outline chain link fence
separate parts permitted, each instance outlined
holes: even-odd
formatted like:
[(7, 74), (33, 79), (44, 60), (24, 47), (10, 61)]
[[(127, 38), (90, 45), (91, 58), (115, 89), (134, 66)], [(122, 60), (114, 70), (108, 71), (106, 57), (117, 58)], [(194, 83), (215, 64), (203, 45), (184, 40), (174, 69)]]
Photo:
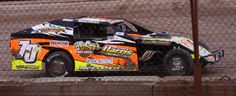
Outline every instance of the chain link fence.
[[(0, 60), (1, 64), (0, 71), (0, 78), (5, 79), (3, 78), (20, 79), (17, 77), (27, 77), (31, 78), (40, 77), (44, 77), (45, 72), (31, 71), (11, 71), (11, 55), (9, 46), (10, 34), (33, 26), (44, 22), (49, 21), (66, 18), (77, 18), (83, 16), (97, 17), (112, 18), (123, 18), (145, 27), (146, 28), (154, 31), (155, 32), (168, 32), (174, 35), (192, 38), (192, 30), (190, 8), (190, 0), (34, 0), (36, 1), (26, 0), (22, 1), (18, 0), (19, 1), (4, 1), (0, 2)], [(219, 77), (227, 75), (227, 76), (232, 77), (234, 76), (236, 65), (234, 64), (236, 59), (235, 54), (236, 44), (235, 40), (236, 32), (236, 4), (235, 0), (200, 0), (199, 8), (200, 18), (199, 22), (200, 34), (200, 41), (208, 46), (210, 50), (214, 51), (223, 48), (225, 51), (225, 58), (221, 61), (213, 65), (207, 65), (207, 67), (203, 69), (203, 77)], [(118, 79), (120, 80), (135, 79), (134, 78), (123, 77)], [(144, 76), (144, 79), (150, 80), (150, 78)]]
[[(2, 57), (1, 60), (3, 64), (1, 68), (2, 71), (10, 71), (11, 69), (10, 61), (11, 61), (9, 49), (9, 44), (10, 34), (33, 26), (39, 24), (43, 22), (55, 20), (65, 18), (77, 18), (83, 16), (99, 17), (112, 18), (123, 18), (138, 24), (142, 26), (155, 32), (168, 32), (174, 35), (182, 36), (186, 37), (191, 38), (191, 26), (190, 9), (190, 5), (188, 0), (173, 0), (163, 1), (159, 0), (157, 1), (137, 0), (133, 1), (123, 0), (73, 0), (65, 1), (61, 0), (51, 1), (46, 0), (42, 1), (29, 1), (7, 2), (1, 2), (2, 18), (1, 34), (1, 48)], [(28, 72), (17, 72), (15, 75), (22, 73), (30, 73)], [(33, 74), (36, 72), (29, 72)]]
[(227, 75), (231, 77), (236, 76), (234, 75), (235, 65), (235, 51), (236, 46), (235, 42), (235, 38), (234, 38), (236, 34), (235, 30), (236, 30), (235, 24), (236, 16), (235, 11), (236, 13), (236, 2), (232, 0), (200, 0), (200, 2), (201, 2), (199, 6), (200, 12), (199, 29), (200, 27), (200, 41), (205, 43), (209, 48), (211, 51), (217, 50), (221, 48), (225, 50), (225, 57), (222, 61), (217, 63), (218, 64), (211, 65), (204, 69), (203, 74), (204, 72), (206, 76), (211, 76), (209, 77), (216, 76), (220, 76)]

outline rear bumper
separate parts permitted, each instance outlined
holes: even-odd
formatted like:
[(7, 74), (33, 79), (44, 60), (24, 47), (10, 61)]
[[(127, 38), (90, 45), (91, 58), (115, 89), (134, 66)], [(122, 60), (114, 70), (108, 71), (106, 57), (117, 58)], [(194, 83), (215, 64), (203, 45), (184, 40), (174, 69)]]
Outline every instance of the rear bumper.
[(206, 63), (215, 63), (221, 60), (224, 56), (224, 51), (225, 50), (222, 49), (212, 52), (212, 54), (207, 56), (202, 57), (208, 62)]

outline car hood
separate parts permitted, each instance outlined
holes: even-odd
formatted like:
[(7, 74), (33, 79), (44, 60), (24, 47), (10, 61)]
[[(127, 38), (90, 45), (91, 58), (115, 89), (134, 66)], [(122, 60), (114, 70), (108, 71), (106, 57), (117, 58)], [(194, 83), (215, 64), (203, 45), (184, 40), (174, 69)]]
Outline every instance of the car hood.
[[(175, 36), (171, 36), (167, 38), (159, 37), (155, 37), (148, 35), (144, 35), (146, 36), (141, 36), (140, 39), (146, 41), (158, 41), (169, 42), (174, 43), (178, 45), (180, 45), (188, 49), (193, 52), (194, 52), (193, 40), (192, 42), (192, 40), (188, 38)], [(200, 56), (207, 56), (211, 54), (211, 52), (212, 51), (208, 50), (202, 46), (200, 44), (199, 48), (199, 52)]]

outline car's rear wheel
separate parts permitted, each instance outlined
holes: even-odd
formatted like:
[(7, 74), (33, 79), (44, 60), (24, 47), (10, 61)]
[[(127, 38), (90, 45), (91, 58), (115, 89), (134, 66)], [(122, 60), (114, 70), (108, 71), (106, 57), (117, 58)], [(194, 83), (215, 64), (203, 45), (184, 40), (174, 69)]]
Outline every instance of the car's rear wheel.
[(46, 71), (49, 76), (54, 77), (67, 76), (72, 74), (74, 69), (73, 65), (73, 61), (67, 53), (60, 51), (55, 52), (52, 53), (46, 58), (45, 63), (45, 67)]
[(163, 62), (164, 64), (165, 72), (167, 75), (176, 76), (191, 75), (193, 71), (193, 66), (192, 68), (193, 63), (194, 63), (192, 58), (191, 57), (190, 53), (182, 49), (175, 49), (168, 51), (164, 58)]

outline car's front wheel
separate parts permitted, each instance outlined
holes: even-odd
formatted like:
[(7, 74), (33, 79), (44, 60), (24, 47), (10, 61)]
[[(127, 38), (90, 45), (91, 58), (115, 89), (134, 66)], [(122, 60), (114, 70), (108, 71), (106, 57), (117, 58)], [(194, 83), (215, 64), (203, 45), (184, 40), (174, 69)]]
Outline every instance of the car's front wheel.
[(60, 51), (58, 51), (56, 52), (51, 53), (46, 59), (45, 62), (45, 68), (48, 75), (52, 77), (58, 77), (63, 76), (61, 77), (69, 75), (73, 73), (73, 61), (67, 53)]
[(194, 63), (192, 58), (191, 57), (190, 53), (182, 49), (175, 49), (168, 51), (164, 58), (165, 73), (166, 71), (167, 75), (176, 76), (191, 75), (193, 71), (193, 65), (192, 67), (193, 63)]

